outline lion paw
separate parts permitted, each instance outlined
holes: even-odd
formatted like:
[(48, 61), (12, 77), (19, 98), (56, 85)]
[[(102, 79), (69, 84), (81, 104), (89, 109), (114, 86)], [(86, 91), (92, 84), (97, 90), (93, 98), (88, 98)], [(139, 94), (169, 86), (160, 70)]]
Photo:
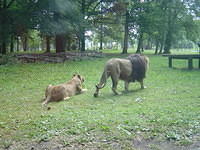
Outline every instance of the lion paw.
[(64, 100), (66, 100), (70, 99), (70, 97), (65, 97)]
[(115, 95), (122, 95), (122, 93), (120, 92), (114, 92)]
[(142, 86), (141, 89), (146, 89), (147, 87), (146, 86)]
[(88, 89), (82, 89), (82, 92), (84, 92), (88, 91)]

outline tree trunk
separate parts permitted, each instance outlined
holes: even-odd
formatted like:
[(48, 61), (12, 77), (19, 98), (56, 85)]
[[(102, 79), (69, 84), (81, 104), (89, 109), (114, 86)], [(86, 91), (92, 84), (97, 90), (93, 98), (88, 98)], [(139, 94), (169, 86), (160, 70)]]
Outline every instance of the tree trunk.
[(50, 41), (51, 37), (47, 35), (46, 38), (46, 52), (49, 53), (50, 53)]
[(99, 50), (102, 50), (103, 48), (103, 24), (101, 22), (100, 29), (100, 46)]
[(0, 42), (0, 54), (2, 54), (2, 46)]
[(156, 42), (155, 55), (157, 55), (158, 54), (159, 42), (157, 39)]
[[(99, 50), (102, 50), (103, 48), (103, 23), (101, 23), (100, 26), (100, 45)], [(102, 4), (102, 1), (100, 4), (101, 18), (103, 18)]]
[(3, 1), (1, 0), (1, 2), (2, 7), (0, 9), (1, 13), (0, 11), (0, 22), (2, 30), (0, 30), (1, 31), (0, 34), (2, 40), (1, 47), (2, 51), (1, 49), (2, 54), (6, 54), (7, 52), (7, 42), (8, 34), (6, 28), (7, 30), (7, 12), (6, 14), (7, 6), (7, 2), (8, 1), (4, 0)]
[(12, 34), (11, 37), (10, 48), (10, 52), (13, 53), (14, 51), (14, 36)]
[(28, 40), (27, 35), (24, 35), (22, 39), (23, 50), (26, 51), (27, 51), (28, 45)]
[(152, 44), (150, 36), (147, 41), (147, 46), (146, 44), (145, 49), (149, 49), (148, 50), (152, 49)]
[(71, 50), (72, 44), (72, 37), (69, 35), (68, 35), (66, 40), (67, 44), (66, 42), (67, 48), (66, 48), (69, 52)]
[(6, 54), (7, 52), (7, 48), (6, 41), (3, 40), (2, 45), (2, 54)]
[(62, 52), (66, 52), (65, 51), (66, 40), (65, 35), (56, 35), (56, 53)]
[(159, 49), (159, 54), (162, 54), (163, 49), (164, 45), (163, 41), (162, 43), (161, 41), (160, 51)]
[(129, 18), (128, 10), (126, 10), (125, 24), (124, 27), (124, 44), (122, 53), (125, 54), (127, 54), (128, 46), (128, 31), (129, 33), (128, 26), (128, 16)]
[(85, 50), (85, 33), (84, 29), (85, 31), (84, 27), (82, 30), (81, 37), (81, 52), (84, 52)]
[(81, 37), (80, 41), (81, 39), (81, 52), (84, 52), (85, 50), (85, 0), (82, 0), (82, 11), (81, 9), (82, 13), (82, 18), (83, 24), (81, 24), (81, 34), (80, 39)]
[(174, 23), (177, 17), (177, 14), (171, 9), (169, 9), (168, 19), (167, 26), (168, 24), (167, 28), (166, 39), (165, 38), (164, 52), (165, 54), (169, 54), (170, 52), (171, 47), (173, 38), (173, 36), (171, 36), (175, 33), (172, 32), (176, 31), (174, 29), (174, 25), (175, 25)]
[(166, 37), (164, 49), (164, 53), (167, 54), (171, 53), (170, 52), (170, 50), (172, 42), (172, 34), (170, 29), (169, 29), (167, 34)]
[(2, 54), (2, 46), (0, 42), (0, 54)]
[(17, 52), (19, 52), (19, 38), (17, 36), (16, 40), (17, 44)]
[(136, 53), (141, 53), (141, 49), (143, 44), (143, 33), (141, 32), (139, 36), (138, 46), (137, 49)]
[(163, 33), (162, 38), (160, 42), (160, 47), (159, 54), (162, 54), (163, 48), (165, 44), (166, 34), (167, 33), (163, 32), (162, 35)]

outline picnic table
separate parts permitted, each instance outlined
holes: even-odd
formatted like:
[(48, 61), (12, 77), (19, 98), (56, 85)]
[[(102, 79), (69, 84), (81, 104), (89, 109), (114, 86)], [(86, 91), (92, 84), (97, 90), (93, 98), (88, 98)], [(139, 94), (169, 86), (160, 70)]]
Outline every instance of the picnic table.
[(171, 69), (172, 67), (172, 60), (175, 59), (184, 59), (188, 60), (188, 69), (193, 69), (193, 59), (199, 59), (198, 69), (199, 68), (200, 70), (200, 55), (198, 54), (188, 54), (190, 55), (184, 54), (180, 55), (176, 54), (165, 54), (162, 56), (168, 57), (168, 64)]

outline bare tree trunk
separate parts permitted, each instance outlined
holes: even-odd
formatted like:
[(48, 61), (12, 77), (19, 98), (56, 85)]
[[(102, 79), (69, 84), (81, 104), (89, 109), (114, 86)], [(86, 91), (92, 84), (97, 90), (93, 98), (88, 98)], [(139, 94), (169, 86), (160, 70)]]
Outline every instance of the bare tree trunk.
[(81, 47), (81, 41), (79, 37), (78, 44), (78, 48), (80, 51)]
[(102, 50), (103, 48), (103, 24), (101, 22), (100, 29), (100, 46), (99, 50)]
[(152, 44), (150, 36), (147, 41), (147, 46), (146, 44), (145, 49), (152, 49)]
[(17, 46), (17, 52), (19, 52), (19, 43), (20, 45), (19, 41), (19, 37), (16, 38)]
[(69, 52), (71, 50), (72, 44), (72, 39), (71, 35), (68, 35), (66, 39), (66, 42), (67, 46), (66, 48)]
[(81, 52), (84, 52), (85, 50), (85, 31), (84, 30), (86, 29), (82, 29), (81, 38), (81, 43), (80, 48), (81, 46)]
[(128, 16), (129, 18), (128, 10), (126, 10), (126, 16), (125, 20), (124, 33), (124, 44), (122, 53), (125, 54), (127, 54), (128, 46), (128, 31), (129, 33), (128, 26)]
[(155, 55), (158, 54), (159, 42), (160, 41), (156, 40), (156, 46), (155, 51)]
[(7, 52), (7, 47), (6, 42), (7, 41), (3, 40), (2, 45), (2, 54), (6, 54)]
[[(99, 50), (102, 50), (103, 48), (103, 23), (101, 23), (100, 26), (100, 46)], [(102, 4), (102, 1), (100, 4), (101, 17), (103, 18)]]
[(136, 53), (141, 53), (141, 49), (143, 46), (143, 33), (141, 32), (139, 36), (138, 46), (137, 49)]
[(82, 26), (81, 29), (81, 34), (80, 38), (81, 42), (81, 50), (80, 48), (81, 52), (84, 52), (85, 50), (85, 28), (84, 24), (85, 16), (85, 0), (82, 0), (82, 11), (81, 9), (82, 13), (82, 18), (83, 24), (80, 26)]
[(63, 52), (65, 52), (66, 39), (65, 35), (56, 35), (56, 53)]
[(28, 40), (27, 35), (23, 35), (22, 40), (23, 50), (26, 51), (27, 51), (28, 45)]
[(10, 48), (10, 52), (13, 53), (14, 51), (14, 36), (12, 34), (11, 37)]
[(161, 41), (160, 42), (160, 47), (159, 54), (162, 54), (163, 49), (165, 44), (165, 40), (166, 36), (165, 38), (166, 34), (165, 32), (163, 33), (161, 34), (163, 34), (162, 37)]
[(0, 54), (2, 54), (2, 46), (0, 42)]
[(170, 52), (170, 50), (172, 42), (172, 34), (169, 28), (168, 34), (167, 32), (165, 43), (164, 52), (165, 54), (169, 54)]
[(175, 24), (173, 23), (177, 21), (175, 21), (177, 18), (177, 13), (170, 9), (169, 11), (168, 20), (168, 24), (166, 36), (164, 48), (164, 53), (168, 54), (169, 53), (170, 53), (171, 46), (172, 46), (173, 37), (173, 33), (175, 30), (174, 31), (174, 26)]
[(164, 45), (164, 43), (161, 43), (160, 50), (159, 49), (159, 54), (162, 54), (163, 49)]
[(46, 52), (49, 53), (50, 53), (50, 41), (51, 37), (47, 35), (46, 38)]
[(0, 23), (2, 27), (2, 29), (0, 35), (2, 39), (1, 47), (2, 49), (2, 54), (6, 54), (7, 52), (7, 42), (6, 44), (7, 40), (7, 34), (5, 28), (6, 30), (6, 25), (7, 21), (6, 16), (7, 2), (7, 0), (3, 0), (1, 4), (2, 6), (0, 14), (1, 16), (0, 15), (1, 20), (0, 18)]

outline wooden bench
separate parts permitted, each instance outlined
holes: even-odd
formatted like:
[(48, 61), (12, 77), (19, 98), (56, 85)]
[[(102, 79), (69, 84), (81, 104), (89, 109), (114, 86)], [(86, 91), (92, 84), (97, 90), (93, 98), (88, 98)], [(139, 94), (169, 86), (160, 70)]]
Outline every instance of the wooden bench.
[(169, 54), (165, 54), (162, 56), (168, 57), (168, 64), (171, 69), (172, 67), (172, 60), (175, 59), (187, 59), (188, 61), (188, 69), (193, 69), (193, 59), (199, 59), (198, 69), (199, 68), (200, 70), (200, 55), (196, 54), (197, 55), (177, 55)]

